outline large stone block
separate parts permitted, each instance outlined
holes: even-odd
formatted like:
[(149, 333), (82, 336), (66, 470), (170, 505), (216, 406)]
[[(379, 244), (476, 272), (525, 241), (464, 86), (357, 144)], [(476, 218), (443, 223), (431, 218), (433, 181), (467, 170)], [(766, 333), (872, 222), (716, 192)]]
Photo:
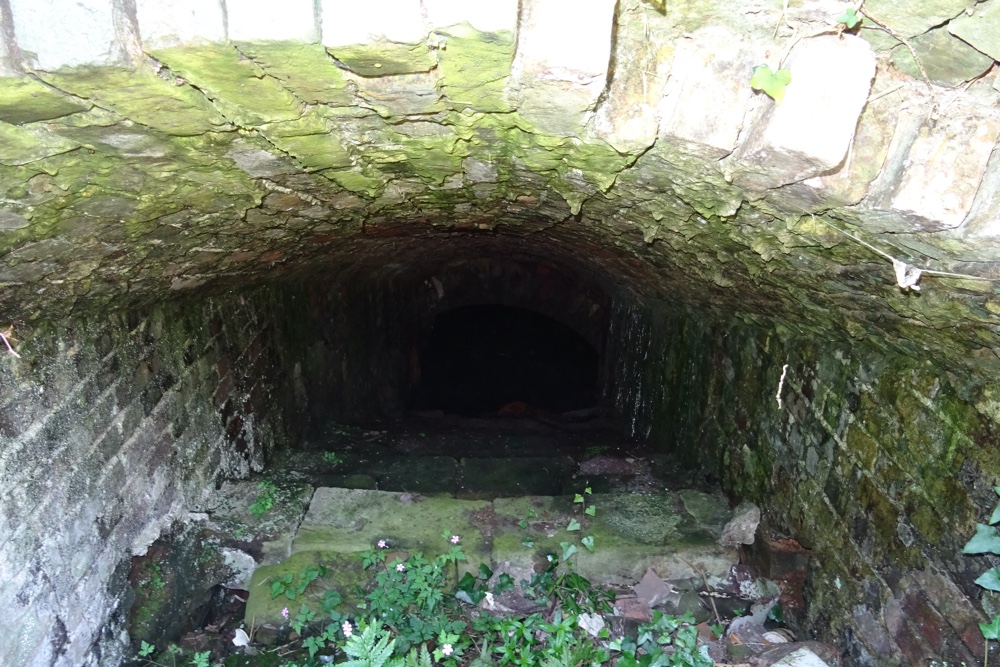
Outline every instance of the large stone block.
[(799, 181), (831, 171), (843, 162), (853, 139), (859, 116), (866, 102), (875, 70), (875, 59), (870, 47), (863, 39), (850, 36), (821, 36), (803, 40), (793, 50), (787, 66), (793, 76), (781, 105), (763, 101), (763, 109), (747, 132), (747, 137), (734, 153), (726, 167), (733, 182), (753, 190), (761, 191)]
[(320, 34), (314, 0), (285, 0), (278, 5), (270, 0), (231, 0), (226, 4), (229, 38), (234, 41), (285, 40), (308, 42), (318, 41)]
[(16, 37), (23, 57), (34, 67), (44, 70), (51, 70), (69, 66), (120, 64), (125, 61), (125, 54), (119, 43), (115, 27), (116, 12), (113, 0), (88, 0), (70, 3), (59, 0), (12, 0), (10, 3)]
[(892, 231), (934, 231), (956, 228), (965, 221), (986, 174), (987, 164), (1000, 136), (1000, 114), (994, 109), (969, 103), (957, 103), (950, 108), (947, 116), (931, 119), (929, 107), (921, 106), (904, 114), (892, 142), (886, 166), (863, 204), (872, 209), (871, 228)]
[[(511, 87), (508, 93), (512, 103), (528, 119), (544, 131), (564, 135), (579, 134), (586, 113), (593, 109), (606, 83), (611, 49), (614, 0), (588, 0), (582, 3), (571, 0), (529, 0), (522, 5), (518, 34), (518, 46), (513, 65)], [(568, 17), (573, 17), (572, 30), (568, 28)]]
[(361, 3), (350, 0), (321, 0), (322, 44), (329, 47), (364, 44), (383, 39), (393, 42), (411, 44), (423, 40), (428, 32), (421, 5), (420, 0), (373, 0)]
[(743, 124), (752, 90), (746, 82), (753, 65), (752, 55), (736, 36), (723, 29), (709, 28), (697, 32), (689, 38), (679, 40), (674, 54), (674, 63), (659, 108), (661, 136), (680, 145), (690, 152), (708, 159), (719, 159), (733, 152)]
[(136, 0), (136, 10), (140, 37), (145, 48), (163, 48), (187, 44), (196, 44), (210, 42), (223, 42), (226, 38), (225, 20), (222, 3), (206, 2), (202, 0), (175, 0), (168, 3), (161, 0)]
[(484, 32), (515, 31), (517, 22), (518, 4), (517, 0), (497, 0), (490, 2), (470, 2), (466, 0), (423, 0), (423, 5), (429, 23), (432, 28), (450, 27), (462, 23), (467, 23), (477, 30)]
[(615, 70), (604, 97), (594, 117), (593, 126), (597, 135), (621, 152), (639, 151), (648, 148), (656, 139), (659, 123), (657, 108), (670, 74), (675, 48), (666, 21), (640, 0), (620, 3), (616, 18), (614, 53)]

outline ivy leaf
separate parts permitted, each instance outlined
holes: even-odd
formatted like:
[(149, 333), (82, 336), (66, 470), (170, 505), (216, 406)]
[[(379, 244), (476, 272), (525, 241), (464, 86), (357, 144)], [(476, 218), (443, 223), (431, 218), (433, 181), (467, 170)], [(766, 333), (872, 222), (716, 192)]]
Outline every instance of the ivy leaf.
[(988, 640), (991, 639), (995, 640), (1000, 638), (1000, 615), (994, 617), (989, 624), (979, 624), (983, 637)]
[(977, 531), (976, 535), (972, 537), (962, 549), (962, 554), (978, 554), (987, 553), (1000, 554), (1000, 535), (994, 527), (982, 524), (977, 524)]
[(857, 10), (854, 8), (848, 8), (842, 15), (836, 18), (837, 22), (845, 25), (848, 30), (852, 30), (862, 22), (863, 16), (858, 14)]
[(563, 551), (561, 560), (565, 563), (567, 561), (574, 555), (578, 552), (578, 548), (573, 544), (566, 542), (560, 542), (560, 545)]
[(585, 509), (585, 514), (593, 517), (596, 516), (596, 506), (592, 505)]
[(589, 495), (592, 494), (592, 488), (590, 487), (586, 487), (584, 491), (584, 493)]
[(994, 509), (989, 521), (990, 526), (1000, 522), (1000, 502)]
[(594, 537), (589, 535), (581, 538), (581, 544), (588, 549), (589, 552), (594, 553), (595, 548), (594, 545)]
[(582, 495), (580, 494), (575, 494), (574, 498), (573, 503), (583, 503), (584, 499)]
[(1000, 568), (994, 567), (987, 571), (974, 581), (976, 584), (988, 590), (995, 591), (1000, 591)]
[(791, 74), (789, 70), (781, 68), (777, 72), (773, 72), (768, 65), (760, 65), (753, 68), (753, 73), (750, 80), (750, 84), (753, 89), (764, 92), (774, 100), (775, 104), (779, 104), (783, 101), (786, 86), (791, 82)]
[(574, 518), (569, 521), (567, 528), (566, 527), (567, 532), (579, 531), (581, 528), (581, 524)]

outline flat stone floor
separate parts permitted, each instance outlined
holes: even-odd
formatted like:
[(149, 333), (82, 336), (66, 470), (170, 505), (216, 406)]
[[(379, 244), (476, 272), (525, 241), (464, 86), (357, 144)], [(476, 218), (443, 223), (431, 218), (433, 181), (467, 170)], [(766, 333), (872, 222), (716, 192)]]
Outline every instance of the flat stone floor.
[[(567, 543), (576, 546), (575, 570), (597, 584), (626, 587), (638, 582), (649, 568), (665, 580), (722, 578), (737, 561), (736, 551), (718, 545), (718, 536), (731, 515), (724, 498), (694, 479), (685, 478), (668, 456), (656, 456), (599, 423), (556, 424), (528, 419), (415, 418), (380, 430), (336, 426), (298, 451), (288, 452), (270, 463), (268, 477), (315, 489), (300, 520), (289, 522), (286, 532), (272, 540), (271, 557), (253, 573), (246, 616), (248, 623), (281, 625), (281, 608), (307, 603), (315, 607), (326, 588), (334, 587), (343, 593), (363, 582), (359, 554), (382, 540), (403, 556), (419, 551), (429, 556), (447, 551), (451, 545), (444, 535), (457, 535), (469, 560), (462, 567), (476, 572), (480, 562), (518, 578), (528, 578), (550, 554), (560, 554)], [(289, 573), (296, 574), (310, 564), (322, 564), (332, 571), (325, 581), (312, 585), (306, 600), (272, 598), (268, 583)], [(585, 501), (573, 502), (578, 493)]]

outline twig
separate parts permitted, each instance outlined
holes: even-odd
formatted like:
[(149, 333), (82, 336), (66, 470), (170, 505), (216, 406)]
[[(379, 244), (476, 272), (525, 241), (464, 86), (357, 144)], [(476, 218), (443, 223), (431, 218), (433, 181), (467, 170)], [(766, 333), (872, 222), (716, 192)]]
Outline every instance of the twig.
[(708, 598), (711, 604), (714, 615), (717, 623), (721, 625), (722, 621), (713, 598), (711, 595), (711, 590), (707, 581), (707, 574), (705, 570), (682, 557), (683, 556), (678, 556), (682, 561), (689, 565), (697, 574), (701, 575), (705, 589)]
[(785, 363), (782, 368), (782, 372), (779, 381), (778, 390), (777, 388), (776, 398), (779, 410), (782, 408), (782, 402), (781, 395), (784, 382), (786, 378), (787, 371), (789, 367), (789, 364)]
[(9, 342), (9, 338), (13, 338), (12, 334), (13, 332), (13, 327), (9, 327), (5, 332), (0, 332), (0, 338), (3, 342), (6, 347), (8, 352), (16, 358), (20, 359), (21, 357), (13, 348)]

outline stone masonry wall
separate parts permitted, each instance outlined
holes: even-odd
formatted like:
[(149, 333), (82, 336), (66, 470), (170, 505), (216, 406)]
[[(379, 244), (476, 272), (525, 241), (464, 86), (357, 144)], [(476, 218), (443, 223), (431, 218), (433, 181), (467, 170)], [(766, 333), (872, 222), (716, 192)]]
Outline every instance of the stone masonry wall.
[(960, 550), (996, 500), (990, 482), (999, 480), (996, 375), (971, 376), (928, 358), (916, 359), (831, 337), (823, 343), (743, 325), (717, 328), (659, 307), (644, 308), (634, 305), (616, 310), (617, 350), (629, 391), (612, 389), (622, 416), (636, 431), (721, 480), (732, 501), (753, 500), (765, 510), (759, 540), (791, 536), (812, 551), (804, 588), (805, 608), (785, 618), (801, 631), (841, 646), (849, 665), (978, 664), (985, 647), (977, 625), (998, 613), (997, 600), (972, 583), (989, 565), (985, 558), (962, 557)]
[(0, 587), (0, 663), (7, 665), (116, 665), (123, 647), (122, 626), (128, 595), (125, 579), (131, 554), (142, 552), (172, 521), (184, 521), (187, 506), (220, 479), (261, 469), (267, 453), (294, 432), (297, 395), (292, 372), (291, 344), (282, 329), (283, 300), (270, 292), (236, 298), (164, 304), (145, 311), (118, 312), (108, 317), (62, 321), (15, 333), (19, 360), (0, 364)]

